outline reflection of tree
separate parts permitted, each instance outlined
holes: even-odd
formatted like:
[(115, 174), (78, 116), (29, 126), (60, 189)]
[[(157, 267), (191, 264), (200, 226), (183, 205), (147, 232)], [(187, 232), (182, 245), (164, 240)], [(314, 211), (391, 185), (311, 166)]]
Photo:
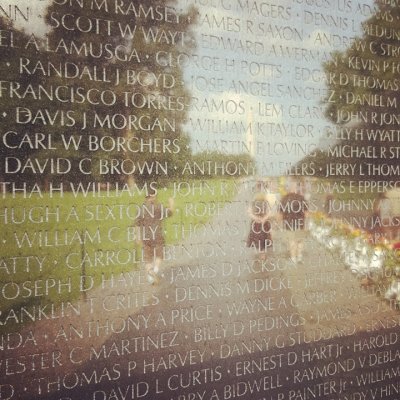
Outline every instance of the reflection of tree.
[(307, 166), (307, 170), (309, 174), (314, 176), (325, 177), (326, 173), (326, 164), (329, 158), (326, 150), (316, 149), (314, 153), (306, 156), (300, 161), (296, 165), (296, 166), (290, 169), (290, 173), (294, 175), (298, 175), (297, 171), (298, 171), (300, 167), (301, 175), (305, 175), (303, 172), (302, 165)]
[[(150, 4), (143, 3), (121, 2), (124, 6), (106, 12), (103, 5), (94, 11), (86, 2), (86, 7), (82, 8), (75, 3), (74, 7), (53, 5), (49, 7), (46, 19), (53, 28), (50, 34), (50, 42), (58, 44), (60, 40), (91, 48), (96, 52), (103, 51), (104, 57), (85, 57), (75, 56), (76, 62), (101, 71), (107, 71), (110, 82), (90, 82), (86, 79), (85, 85), (94, 86), (100, 90), (112, 90), (122, 100), (131, 99), (134, 92), (138, 101), (134, 103), (119, 101), (110, 106), (99, 105), (91, 106), (87, 111), (88, 120), (92, 122), (97, 115), (105, 125), (104, 129), (98, 126), (85, 129), (85, 133), (94, 133), (99, 137), (106, 136), (119, 137), (134, 145), (125, 145), (117, 151), (102, 152), (100, 147), (96, 152), (96, 157), (104, 159), (122, 161), (127, 159), (135, 163), (143, 163), (150, 160), (156, 160), (161, 163), (173, 163), (175, 159), (189, 154), (188, 143), (183, 133), (182, 127), (186, 114), (186, 108), (177, 104), (185, 103), (187, 92), (183, 83), (182, 68), (176, 65), (172, 67), (156, 62), (156, 54), (165, 54), (173, 60), (177, 58), (177, 53), (189, 51), (192, 46), (191, 40), (185, 36), (190, 28), (193, 11), (187, 15), (180, 14), (161, 0), (152, 0)], [(55, 27), (54, 19), (58, 20), (67, 13), (77, 16), (86, 24), (90, 20), (93, 24), (93, 29), (89, 32), (83, 33), (76, 30), (71, 32), (65, 37), (66, 30)], [(137, 172), (133, 173), (135, 180), (157, 179), (154, 170), (146, 172)], [(179, 140), (179, 152), (170, 151), (171, 146), (163, 146), (175, 140)], [(105, 178), (126, 180), (126, 177), (110, 174)], [(172, 35), (185, 37), (185, 40), (177, 41), (171, 39)], [(119, 84), (115, 87), (116, 78), (119, 72)], [(145, 37), (156, 37), (154, 42)], [(129, 141), (132, 137), (139, 139), (133, 142)], [(62, 55), (66, 59), (70, 59), (70, 55)], [(129, 171), (132, 163), (127, 163)], [(150, 145), (140, 146), (143, 142)]]
[[(337, 52), (331, 61), (325, 64), (329, 93), (326, 103), (326, 116), (338, 127), (339, 137), (336, 149), (332, 147), (335, 157), (335, 161), (344, 162), (356, 161), (361, 165), (357, 172), (372, 179), (383, 179), (381, 172), (398, 164), (398, 156), (393, 151), (394, 142), (398, 142), (398, 118), (397, 105), (400, 100), (399, 89), (400, 56), (397, 51), (400, 37), (400, 7), (392, 6), (390, 2), (376, 2), (375, 13), (362, 24), (364, 33), (361, 38), (354, 41), (350, 48), (342, 52)], [(335, 150), (343, 149), (345, 145), (346, 155), (336, 154)], [(378, 169), (384, 164), (388, 165), (384, 170)], [(373, 145), (373, 149), (367, 147)], [(359, 150), (353, 150), (356, 146)]]
[[(50, 27), (50, 32), (44, 41), (34, 37), (29, 41), (27, 36), (20, 42), (30, 43), (23, 55), (21, 49), (1, 49), (3, 55), (15, 60), (12, 79), (18, 82), (41, 83), (48, 91), (63, 86), (62, 92), (69, 101), (29, 101), (28, 97), (19, 101), (35, 115), (46, 110), (51, 116), (58, 115), (54, 124), (46, 117), (29, 124), (31, 128), (52, 136), (52, 149), (38, 149), (35, 156), (42, 160), (59, 157), (71, 159), (72, 171), (67, 175), (58, 175), (48, 170), (39, 179), (66, 180), (82, 181), (93, 180), (101, 181), (158, 180), (156, 169), (150, 166), (141, 171), (136, 166), (154, 160), (163, 165), (169, 163), (169, 177), (178, 174), (180, 163), (190, 156), (189, 142), (183, 128), (187, 112), (189, 94), (183, 82), (183, 66), (176, 63), (178, 53), (189, 53), (194, 44), (189, 31), (195, 19), (194, 8), (184, 14), (173, 8), (174, 2), (166, 3), (161, 0), (154, 0), (140, 4), (133, 2), (119, 2), (113, 9), (110, 2), (84, 0), (80, 2), (66, 2), (62, 5), (54, 3), (48, 7), (45, 20)], [(85, 158), (89, 159), (85, 164), (86, 171), (91, 162), (93, 172), (87, 175), (79, 171), (79, 161)], [(27, 68), (20, 74), (16, 66), (20, 56), (26, 58)], [(70, 142), (72, 137), (79, 143), (79, 148), (65, 148), (64, 142)], [(117, 173), (123, 170), (135, 170), (133, 174)], [(26, 181), (30, 175), (28, 170), (21, 178)], [(99, 101), (101, 92), (105, 93), (105, 102)], [(92, 89), (93, 101), (88, 101), (88, 94)], [(99, 174), (100, 159), (105, 166)], [(2, 103), (8, 102), (8, 97), (2, 96)], [(12, 110), (17, 104), (12, 103), (8, 105)], [(2, 64), (2, 75), (7, 72)], [(122, 169), (121, 162), (128, 160)], [(86, 98), (82, 102), (80, 93)], [(7, 126), (13, 126), (8, 119)], [(111, 165), (115, 166), (112, 174)], [(136, 96), (132, 103), (132, 95)]]
[[(9, 171), (17, 171), (19, 164), (24, 164), (29, 157), (37, 152), (37, 145), (35, 145), (35, 138), (40, 139), (41, 130), (39, 131), (30, 124), (23, 125), (18, 122), (18, 120), (26, 120), (21, 107), (23, 105), (28, 108), (32, 108), (39, 102), (27, 95), (23, 100), (15, 96), (10, 96), (10, 86), (13, 81), (21, 87), (20, 92), (24, 92), (29, 84), (34, 85), (41, 83), (43, 79), (37, 76), (25, 76), (19, 74), (19, 59), (21, 55), (21, 50), (18, 46), (28, 40), (29, 36), (23, 32), (16, 30), (12, 24), (1, 16), (0, 18), (1, 41), (0, 52), (0, 79), (2, 82), (2, 88), (0, 98), (0, 118), (1, 140), (1, 150), (2, 160), (0, 168), (0, 177), (6, 172), (6, 163)], [(8, 175), (6, 181), (25, 181), (19, 173)], [(32, 49), (26, 49), (24, 52), (24, 57), (35, 57), (36, 51)], [(16, 118), (17, 107), (20, 107), (21, 113), (21, 118)]]
[[(248, 169), (249, 173), (251, 176), (256, 169), (255, 162), (251, 155), (247, 153), (227, 154), (215, 151), (210, 152), (204, 151), (193, 155), (192, 159), (193, 163), (202, 166), (210, 164), (212, 166), (217, 165), (217, 168), (210, 168), (214, 173), (209, 173), (208, 169), (205, 168), (207, 172), (200, 177), (203, 178), (212, 178), (218, 176), (223, 176), (242, 177), (247, 175), (242, 171)], [(187, 178), (194, 177), (187, 173)], [(240, 165), (244, 168), (239, 168)]]

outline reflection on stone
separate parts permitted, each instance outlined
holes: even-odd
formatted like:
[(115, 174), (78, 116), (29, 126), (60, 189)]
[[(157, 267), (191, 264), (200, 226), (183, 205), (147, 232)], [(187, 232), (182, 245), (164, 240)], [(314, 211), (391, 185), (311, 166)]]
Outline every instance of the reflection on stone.
[(0, 6), (0, 138), (1, 252), (0, 259), (0, 399), (109, 400), (139, 399), (198, 400), (260, 399), (277, 400), (372, 400), (397, 397), (398, 393), (400, 272), (399, 261), (399, 175), (398, 50), (400, 10), (396, 1), (301, 0), (267, 3), (260, 1), (224, 0), (123, 1), (115, 0), (47, 0), (32, 2), (11, 0)]

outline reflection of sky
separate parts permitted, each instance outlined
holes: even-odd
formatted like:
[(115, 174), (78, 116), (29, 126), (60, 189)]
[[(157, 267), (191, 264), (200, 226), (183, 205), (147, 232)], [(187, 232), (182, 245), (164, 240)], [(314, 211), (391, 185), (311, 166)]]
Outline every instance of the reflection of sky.
[[(365, 18), (357, 8), (361, 2), (345, 0), (281, 0), (275, 4), (258, 0), (180, 0), (182, 9), (193, 3), (199, 11), (198, 23), (194, 29), (197, 46), (195, 51), (196, 61), (190, 62), (185, 69), (185, 81), (196, 100), (191, 109), (186, 129), (191, 137), (194, 151), (205, 149), (232, 152), (250, 151), (260, 164), (281, 166), (275, 170), (259, 170), (266, 174), (281, 173), (287, 166), (287, 162), (300, 160), (306, 152), (310, 152), (319, 144), (321, 135), (327, 123), (323, 116), (322, 100), (325, 92), (324, 75), (322, 71), (322, 62), (330, 57), (332, 51), (346, 48), (343, 37), (349, 38), (360, 35), (360, 22)], [(39, 20), (47, 4), (47, 0), (8, 0), (6, 4), (17, 4), (21, 7), (30, 7), (31, 18), (26, 30), (42, 34), (45, 28)], [(362, 1), (368, 6), (374, 0)]]
[(15, 20), (17, 27), (22, 27), (29, 33), (33, 33), (41, 35), (46, 31), (46, 27), (42, 19), (44, 15), (47, 6), (50, 2), (47, 0), (2, 0), (0, 4), (7, 13), (9, 10), (9, 5), (17, 5), (25, 15), (28, 7), (29, 18), (29, 22), (25, 22), (18, 14)]
[[(330, 57), (331, 52), (346, 48), (345, 39), (360, 35), (360, 22), (365, 18), (357, 9), (358, 3), (341, 0), (324, 0), (311, 2), (303, 0), (285, 0), (277, 2), (272, 7), (270, 2), (230, 0), (214, 2), (192, 0), (201, 4), (215, 4), (215, 6), (198, 6), (200, 13), (196, 36), (198, 46), (196, 52), (199, 57), (204, 55), (221, 59), (235, 59), (235, 68), (229, 70), (213, 71), (192, 67), (186, 71), (186, 79), (191, 88), (194, 97), (242, 101), (245, 105), (244, 115), (215, 112), (206, 114), (193, 111), (190, 116), (191, 120), (211, 119), (222, 122), (225, 127), (232, 121), (252, 121), (253, 131), (238, 135), (234, 129), (232, 135), (223, 130), (200, 129), (189, 121), (187, 128), (193, 139), (193, 145), (199, 149), (208, 147), (224, 149), (224, 144), (237, 141), (237, 150), (250, 147), (251, 154), (256, 157), (261, 173), (274, 174), (286, 169), (288, 161), (296, 161), (319, 145), (321, 135), (327, 123), (323, 116), (323, 107), (321, 103), (325, 93), (324, 75), (322, 69), (322, 62)], [(234, 43), (258, 43), (255, 54), (249, 51), (223, 49), (223, 42), (230, 41)], [(250, 94), (233, 89), (232, 85), (240, 82), (244, 84), (259, 84), (266, 88), (263, 92)], [(218, 81), (218, 90), (212, 89), (211, 84)], [(207, 80), (210, 86), (202, 90)], [(263, 130), (255, 129), (261, 125), (265, 126)], [(273, 170), (270, 165), (279, 166)], [(263, 169), (262, 164), (270, 169)], [(220, 4), (225, 4), (225, 10)]]

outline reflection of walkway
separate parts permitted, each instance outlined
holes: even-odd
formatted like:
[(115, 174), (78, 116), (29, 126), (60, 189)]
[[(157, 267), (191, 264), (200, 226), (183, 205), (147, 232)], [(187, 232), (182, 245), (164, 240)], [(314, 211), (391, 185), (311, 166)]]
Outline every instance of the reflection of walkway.
[[(33, 328), (36, 342), (8, 352), (8, 358), (25, 354), (26, 372), (10, 374), (3, 380), (16, 386), (16, 398), (24, 398), (68, 399), (132, 399), (148, 392), (148, 399), (177, 399), (180, 394), (198, 393), (191, 399), (210, 398), (214, 389), (227, 398), (236, 391), (251, 390), (247, 380), (263, 377), (263, 389), (258, 392), (283, 393), (289, 388), (314, 387), (327, 376), (316, 376), (312, 379), (298, 377), (309, 361), (328, 363), (339, 355), (343, 360), (354, 356), (349, 341), (362, 336), (376, 336), (385, 324), (392, 327), (399, 322), (398, 315), (375, 297), (360, 289), (358, 281), (345, 269), (335, 254), (331, 254), (311, 239), (306, 243), (304, 264), (295, 265), (288, 258), (285, 232), (274, 232), (275, 250), (262, 260), (244, 245), (248, 226), (245, 203), (251, 195), (243, 192), (214, 221), (207, 232), (187, 240), (184, 245), (171, 248), (164, 279), (157, 287), (148, 286), (143, 273), (136, 273), (131, 281), (114, 280), (112, 288), (94, 290), (90, 296), (93, 300), (80, 303), (85, 311), (79, 317), (36, 324)], [(315, 351), (314, 359), (297, 359), (308, 345)], [(247, 391), (240, 398), (255, 399), (254, 395)], [(333, 380), (346, 374), (342, 371), (328, 378)], [(216, 227), (230, 226), (229, 232)], [(367, 346), (363, 350), (367, 355), (371, 348)], [(13, 359), (14, 371), (19, 368)]]

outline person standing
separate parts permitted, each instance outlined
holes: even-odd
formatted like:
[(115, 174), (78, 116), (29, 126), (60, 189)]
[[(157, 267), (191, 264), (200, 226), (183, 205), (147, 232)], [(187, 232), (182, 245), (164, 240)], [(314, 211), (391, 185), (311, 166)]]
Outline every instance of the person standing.
[(327, 217), (331, 218), (333, 214), (333, 210), (334, 198), (333, 194), (329, 193), (326, 197), (325, 199), (324, 208), (325, 213)]
[(142, 206), (136, 222), (138, 228), (141, 230), (140, 235), (143, 248), (143, 258), (145, 262), (145, 268), (147, 275), (147, 279), (150, 284), (158, 283), (161, 264), (163, 256), (163, 249), (165, 242), (162, 224), (163, 220), (169, 217), (173, 214), (174, 202), (172, 198), (169, 199), (169, 207), (167, 208), (158, 202), (156, 194), (151, 194), (146, 196), (145, 201)]
[(283, 228), (288, 236), (290, 257), (294, 263), (303, 263), (303, 254), (305, 234), (306, 224), (306, 213), (308, 210), (308, 204), (305, 198), (301, 193), (301, 189), (297, 182), (292, 182), (289, 191), (281, 200), (279, 206), (279, 210), (282, 216)]
[(374, 236), (376, 240), (382, 239), (391, 240), (393, 239), (391, 230), (392, 226), (392, 211), (391, 202), (386, 193), (380, 193), (374, 201), (373, 206), (372, 223)]
[(264, 193), (260, 192), (255, 195), (255, 196), (251, 206), (248, 211), (251, 219), (250, 230), (247, 240), (247, 247), (255, 248), (261, 253), (265, 254), (266, 249), (272, 246), (271, 224), (269, 218), (271, 209)]

